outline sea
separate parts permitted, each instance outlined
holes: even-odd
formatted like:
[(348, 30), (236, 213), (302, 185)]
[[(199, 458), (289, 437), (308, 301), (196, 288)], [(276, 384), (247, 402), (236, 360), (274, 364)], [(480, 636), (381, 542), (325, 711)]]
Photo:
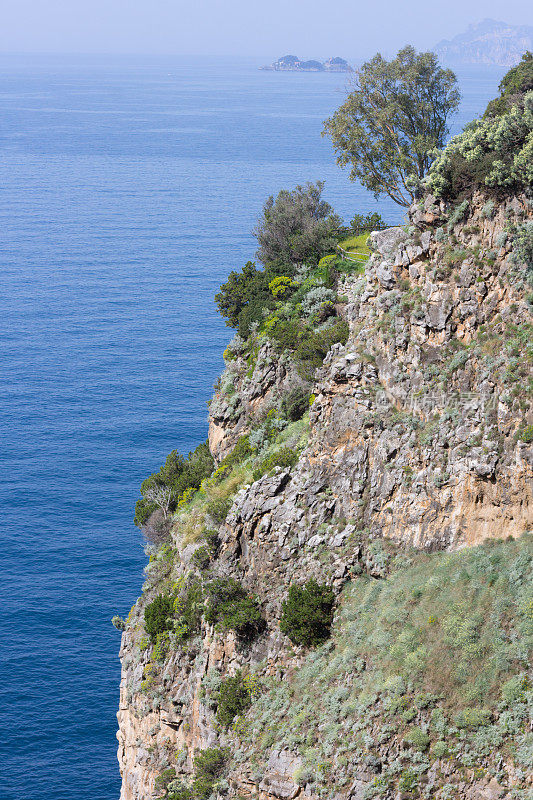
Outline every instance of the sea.
[[(207, 401), (223, 365), (221, 354), (232, 333), (217, 314), (213, 296), (229, 273), (254, 257), (255, 245), (251, 231), (267, 196), (308, 181), (325, 180), (325, 197), (345, 219), (377, 209), (390, 224), (403, 221), (403, 211), (388, 200), (378, 202), (337, 167), (330, 142), (321, 136), (322, 123), (345, 98), (347, 75), (260, 72), (261, 59), (216, 58), (0, 55), (0, 505), (1, 550), (0, 799), (18, 800), (119, 800), (120, 784), (116, 750), (120, 634), (110, 624), (115, 613), (125, 616), (141, 591), (145, 561), (140, 532), (133, 526), (133, 511), (141, 480), (160, 466), (171, 449), (185, 453), (207, 438)], [(496, 91), (503, 69), (472, 68), (459, 75), (463, 99), (453, 132), (480, 113)]]

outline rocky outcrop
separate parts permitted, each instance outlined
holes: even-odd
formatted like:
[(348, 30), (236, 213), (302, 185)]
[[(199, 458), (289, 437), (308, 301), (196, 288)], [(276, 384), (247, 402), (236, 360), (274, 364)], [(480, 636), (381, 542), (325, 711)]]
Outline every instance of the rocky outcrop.
[(290, 359), (276, 352), (270, 343), (266, 340), (254, 355), (251, 365), (244, 357), (238, 355), (227, 364), (209, 408), (209, 427), (208, 436), (210, 449), (216, 461), (220, 462), (232, 450), (239, 438), (249, 432), (253, 424), (265, 416), (269, 410), (288, 388), (304, 383)]
[[(386, 576), (386, 565), (374, 543), (433, 551), (474, 545), (488, 538), (517, 537), (532, 528), (533, 436), (523, 434), (533, 426), (530, 398), (532, 318), (519, 268), (513, 256), (508, 224), (532, 216), (528, 198), (516, 197), (497, 205), (478, 194), (454, 210), (429, 196), (410, 209), (410, 225), (372, 234), (373, 252), (364, 275), (344, 276), (338, 290), (350, 329), (348, 342), (331, 348), (313, 388), (309, 441), (294, 468), (279, 468), (238, 489), (225, 520), (218, 528), (220, 549), (212, 575), (238, 578), (261, 602), (267, 628), (253, 643), (243, 644), (231, 632), (222, 634), (204, 621), (198, 636), (160, 662), (149, 659), (143, 629), (143, 598), (132, 609), (121, 644), (122, 674), (118, 736), (123, 800), (148, 800), (154, 796), (155, 778), (171, 766), (184, 780), (192, 773), (195, 751), (232, 740), (216, 723), (210, 692), (211, 682), (244, 666), (262, 676), (288, 679), (304, 658), (279, 631), (281, 602), (289, 585), (313, 577), (330, 585), (337, 595), (355, 575)], [(218, 464), (300, 377), (288, 355), (280, 357), (266, 340), (251, 361), (238, 352), (230, 359), (209, 412), (209, 443)], [(303, 775), (300, 755), (274, 744), (263, 767), (248, 761), (244, 750), (231, 766), (222, 795), (264, 799), (317, 797)], [(340, 800), (371, 797), (381, 768), (378, 756), (354, 765), (350, 778), (331, 793)], [(481, 776), (473, 770), (454, 783), (454, 796), (466, 800), (511, 797), (492, 775)], [(179, 529), (173, 529), (173, 544), (179, 551), (174, 580), (188, 573), (197, 542), (184, 547)], [(448, 760), (440, 759), (425, 773), (426, 797), (450, 780)], [(398, 739), (379, 758), (401, 759), (402, 745)], [(396, 797), (412, 797), (407, 790)]]

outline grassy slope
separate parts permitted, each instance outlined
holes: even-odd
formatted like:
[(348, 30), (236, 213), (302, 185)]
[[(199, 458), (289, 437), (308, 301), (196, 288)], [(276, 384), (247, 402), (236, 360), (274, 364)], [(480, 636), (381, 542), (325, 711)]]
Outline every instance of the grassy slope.
[(488, 542), (479, 547), (446, 554), (401, 556), (387, 581), (360, 576), (344, 590), (332, 641), (307, 656), (302, 667), (288, 680), (272, 681), (250, 712), (245, 739), (252, 750), (252, 761), (261, 762), (271, 746), (284, 744), (304, 756), (304, 778), (316, 781), (315, 786), (323, 796), (330, 794), (332, 771), (337, 792), (344, 778), (351, 780), (350, 764), (363, 763), (379, 753), (380, 746), (412, 741), (401, 761), (384, 759), (383, 770), (371, 792), (378, 795), (402, 778), (416, 782), (440, 754), (453, 762), (457, 774), (503, 755), (515, 756), (520, 771), (526, 772), (533, 748), (533, 734), (526, 733), (527, 701), (533, 702), (532, 688), (526, 675), (533, 649), (533, 536), (524, 536), (521, 540)]

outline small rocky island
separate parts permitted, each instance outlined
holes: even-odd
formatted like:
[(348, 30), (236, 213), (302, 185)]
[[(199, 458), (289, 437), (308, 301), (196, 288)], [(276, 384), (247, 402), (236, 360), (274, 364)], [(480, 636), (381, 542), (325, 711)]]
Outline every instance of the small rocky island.
[(345, 59), (338, 57), (331, 58), (324, 62), (316, 60), (300, 60), (296, 55), (286, 55), (269, 65), (260, 67), (261, 70), (271, 71), (312, 72), (353, 72), (353, 68), (348, 63)]

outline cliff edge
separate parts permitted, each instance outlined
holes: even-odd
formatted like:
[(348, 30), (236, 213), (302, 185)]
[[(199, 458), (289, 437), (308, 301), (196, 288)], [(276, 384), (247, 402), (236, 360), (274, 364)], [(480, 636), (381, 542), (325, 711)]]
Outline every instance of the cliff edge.
[(493, 191), (477, 186), (456, 196), (429, 189), (409, 210), (407, 225), (372, 232), (367, 263), (335, 272), (334, 288), (312, 283), (316, 305), (303, 298), (322, 338), (335, 335), (322, 363), (310, 372), (318, 341), (302, 346), (301, 329), (293, 333), (288, 297), (300, 298), (307, 274), (275, 284), (283, 300), (261, 326), (253, 326), (247, 339), (236, 337), (225, 353), (226, 367), (209, 408), (209, 443), (215, 466), (197, 488), (183, 494), (174, 512), (159, 521), (160, 539), (153, 535), (143, 593), (124, 622), (118, 740), (123, 800), (222, 798), (367, 800), (372, 797), (482, 800), (526, 798), (532, 790), (533, 540), (531, 536), (533, 468), (531, 250), (533, 207), (527, 190)]

